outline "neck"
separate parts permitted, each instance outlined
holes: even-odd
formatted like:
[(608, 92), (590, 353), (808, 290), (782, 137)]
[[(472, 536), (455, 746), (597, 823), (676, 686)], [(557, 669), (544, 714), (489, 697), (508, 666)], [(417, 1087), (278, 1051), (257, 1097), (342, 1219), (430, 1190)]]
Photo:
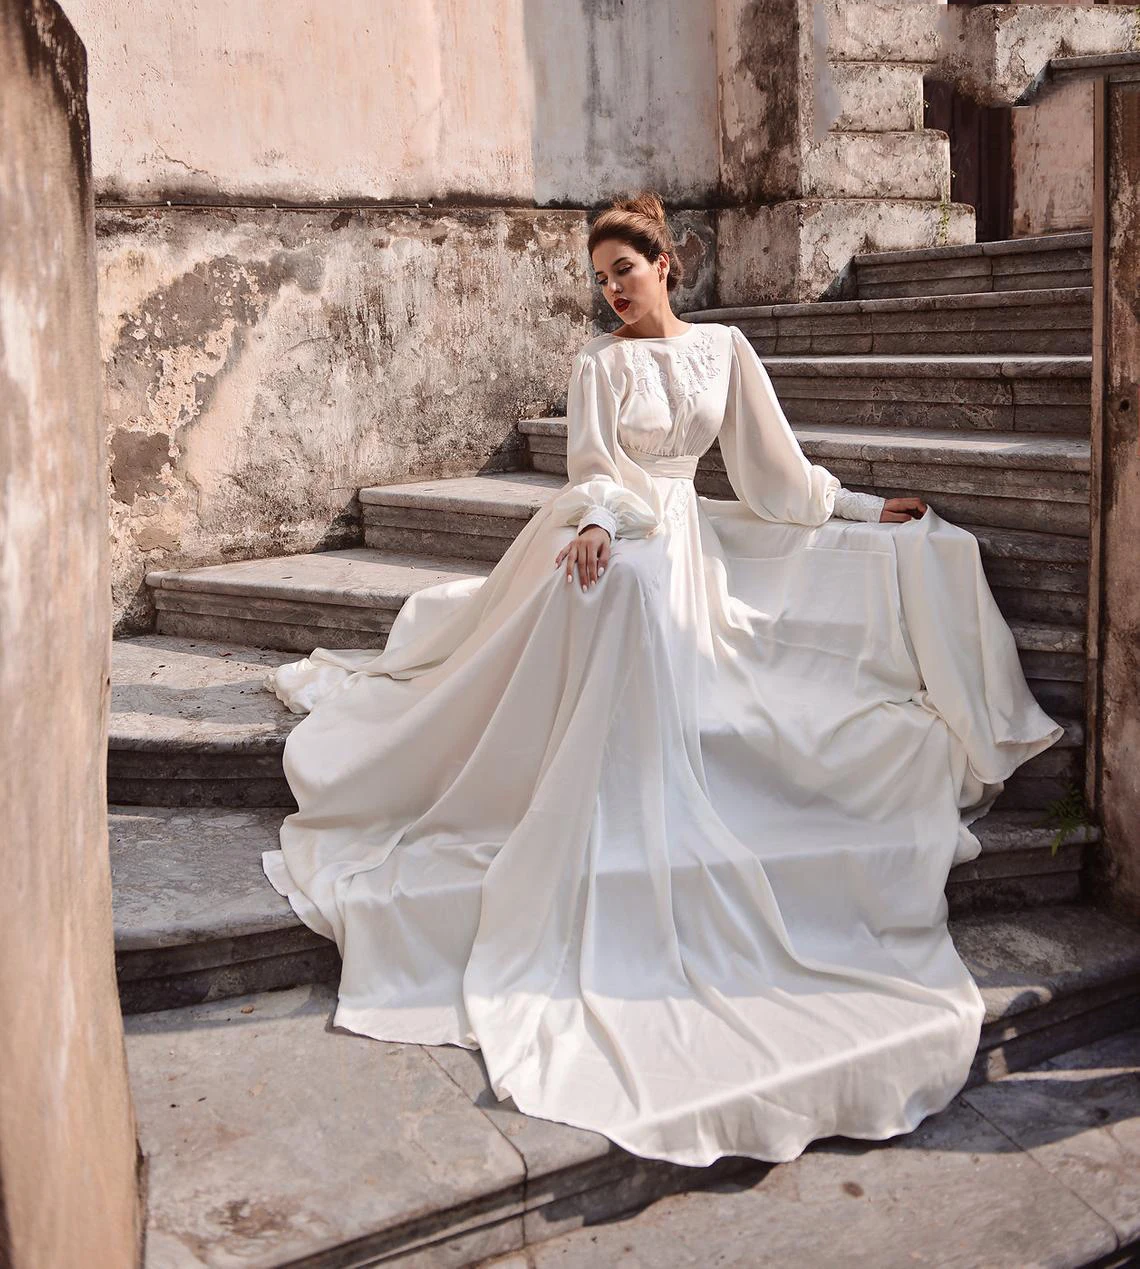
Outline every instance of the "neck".
[(664, 313), (646, 314), (635, 323), (622, 326), (616, 334), (620, 337), (631, 338), (644, 338), (667, 337), (684, 333), (690, 326), (680, 321), (667, 307)]

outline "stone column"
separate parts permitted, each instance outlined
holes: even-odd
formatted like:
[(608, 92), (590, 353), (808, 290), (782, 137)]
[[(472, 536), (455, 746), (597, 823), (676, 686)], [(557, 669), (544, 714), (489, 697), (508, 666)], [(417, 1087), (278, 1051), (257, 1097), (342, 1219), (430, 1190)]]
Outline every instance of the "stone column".
[(141, 1223), (137, 1197), (135, 1137), (115, 976), (106, 811), (106, 762), (110, 627), (105, 458), (99, 415), (101, 388), (96, 322), (93, 212), (84, 48), (54, 0), (0, 0), (0, 505), (0, 758), (4, 852), (0, 953), (0, 1265), (121, 1269), (137, 1264)]
[(721, 99), (721, 179), (723, 206), (717, 217), (718, 305), (814, 300), (838, 289), (850, 258), (857, 253), (973, 242), (973, 209), (949, 203), (949, 142), (945, 133), (923, 130), (923, 73), (939, 59), (943, 5), (916, 0), (905, 3), (841, 3), (836, 0), (717, 0), (718, 69)]
[(1088, 727), (1091, 743), (1086, 798), (1099, 812), (1105, 842), (1093, 875), (1098, 899), (1125, 915), (1140, 916), (1140, 551), (1140, 309), (1140, 63), (1140, 59), (1097, 83), (1095, 92), (1093, 442)]

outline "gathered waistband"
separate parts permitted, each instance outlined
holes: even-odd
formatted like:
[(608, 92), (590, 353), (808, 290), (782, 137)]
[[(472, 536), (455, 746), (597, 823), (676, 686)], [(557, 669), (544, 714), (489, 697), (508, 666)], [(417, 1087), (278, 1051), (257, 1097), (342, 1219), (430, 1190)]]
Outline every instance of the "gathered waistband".
[(663, 455), (637, 451), (627, 449), (626, 452), (631, 460), (650, 474), (656, 476), (694, 478), (697, 469), (698, 455)]

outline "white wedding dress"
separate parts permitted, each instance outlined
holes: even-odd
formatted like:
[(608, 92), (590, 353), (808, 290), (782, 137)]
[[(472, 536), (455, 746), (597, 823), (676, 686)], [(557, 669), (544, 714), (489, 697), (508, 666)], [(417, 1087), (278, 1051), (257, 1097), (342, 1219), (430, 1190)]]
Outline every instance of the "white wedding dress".
[[(1062, 734), (1029, 692), (1010, 631), (988, 590), (975, 537), (929, 510), (920, 521), (877, 523), (880, 500), (852, 494), (801, 452), (759, 359), (738, 328), (710, 322), (661, 339), (592, 338), (575, 357), (568, 399), (568, 484), (527, 523), (492, 573), (421, 589), (401, 610), (383, 652), (318, 650), (273, 672), (266, 684), (302, 718), (285, 745), (285, 771), (300, 808), (281, 825), (281, 849), (263, 854), (265, 874), (308, 926), (336, 942), (344, 961), (334, 1024), (381, 1040), (480, 1047), (494, 1093), (526, 1113), (595, 1130), (637, 1155), (700, 1166), (727, 1154), (783, 1162), (823, 1135), (878, 1139), (911, 1130), (963, 1087), (979, 1038), (984, 1002), (947, 933), (944, 887), (951, 864), (979, 853), (969, 823), (988, 808), (1011, 772)], [(614, 534), (610, 566), (586, 592), (553, 562), (581, 522), (603, 522)], [(698, 497), (691, 482), (697, 459), (718, 437), (736, 502)]]

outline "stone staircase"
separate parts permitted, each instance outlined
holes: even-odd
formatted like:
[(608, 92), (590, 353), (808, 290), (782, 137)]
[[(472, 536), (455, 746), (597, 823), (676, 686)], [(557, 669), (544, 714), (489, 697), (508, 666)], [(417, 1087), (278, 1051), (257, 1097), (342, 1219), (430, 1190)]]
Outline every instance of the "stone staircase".
[[(149, 574), (158, 617), (156, 633), (116, 641), (109, 771), (118, 976), (150, 1179), (152, 1264), (251, 1264), (467, 1264), (633, 1208), (660, 1194), (709, 1184), (742, 1164), (736, 1159), (699, 1171), (632, 1157), (596, 1134), (528, 1117), (492, 1097), (479, 1056), (456, 1048), (384, 1045), (327, 1029), (339, 966), (335, 945), (308, 931), (264, 879), (259, 862), (292, 805), (280, 761), (293, 716), (259, 685), (267, 667), (320, 647), (381, 647), (398, 609), (415, 590), (453, 576), (486, 575), (530, 516), (565, 480), (565, 420), (524, 419), (529, 469), (362, 489), (363, 547)], [(977, 534), (990, 583), (1013, 629), (1029, 683), (1044, 707), (1066, 727), (1063, 741), (1021, 768), (977, 830), (983, 854), (952, 870), (946, 891), (955, 943), (986, 997), (987, 1013), (971, 1088), (1140, 1021), (1140, 935), (1082, 902), (1082, 861), (1099, 840), (1095, 826), (1076, 830), (1057, 851), (1043, 810), (1079, 780), (1083, 764), (1084, 627), (1087, 601), (1090, 344), (1089, 236), (1054, 238), (859, 258), (849, 300), (686, 313), (685, 318), (737, 323), (762, 354), (802, 447), (852, 488), (923, 494), (939, 512)], [(309, 1146), (328, 1171), (333, 1216), (312, 1212), (288, 1153)], [(732, 497), (716, 447), (701, 461), (697, 488), (710, 497)]]

